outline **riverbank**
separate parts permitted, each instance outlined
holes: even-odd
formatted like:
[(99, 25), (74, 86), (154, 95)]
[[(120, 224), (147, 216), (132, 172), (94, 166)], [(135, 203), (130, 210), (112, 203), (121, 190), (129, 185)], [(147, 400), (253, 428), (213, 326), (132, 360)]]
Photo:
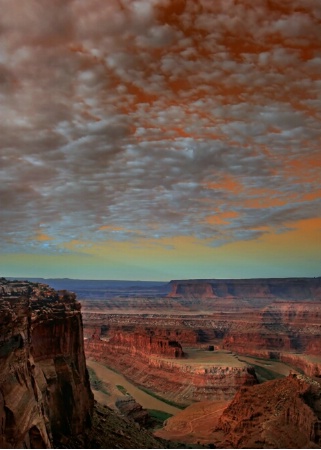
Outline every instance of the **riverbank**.
[(170, 405), (154, 397), (143, 391), (129, 381), (122, 375), (110, 369), (104, 365), (91, 359), (87, 359), (86, 363), (88, 367), (92, 368), (95, 372), (98, 378), (108, 386), (108, 395), (96, 390), (93, 390), (96, 400), (110, 407), (114, 406), (117, 399), (121, 398), (121, 394), (117, 386), (123, 386), (126, 390), (143, 408), (163, 411), (168, 413), (174, 415), (181, 411), (180, 409)]

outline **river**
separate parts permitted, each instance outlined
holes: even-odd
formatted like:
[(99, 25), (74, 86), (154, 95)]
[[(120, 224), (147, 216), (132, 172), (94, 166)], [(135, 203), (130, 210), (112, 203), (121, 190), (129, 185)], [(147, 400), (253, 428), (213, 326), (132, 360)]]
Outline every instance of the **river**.
[(100, 402), (112, 406), (117, 398), (121, 397), (121, 394), (115, 385), (120, 385), (124, 387), (131, 396), (143, 407), (147, 409), (153, 409), (163, 411), (174, 415), (181, 411), (181, 410), (162, 401), (157, 399), (141, 390), (129, 381), (122, 375), (111, 370), (102, 364), (92, 360), (88, 359), (86, 361), (87, 366), (93, 369), (100, 380), (108, 384), (108, 387), (111, 395), (106, 395), (99, 391), (94, 391), (95, 399)]

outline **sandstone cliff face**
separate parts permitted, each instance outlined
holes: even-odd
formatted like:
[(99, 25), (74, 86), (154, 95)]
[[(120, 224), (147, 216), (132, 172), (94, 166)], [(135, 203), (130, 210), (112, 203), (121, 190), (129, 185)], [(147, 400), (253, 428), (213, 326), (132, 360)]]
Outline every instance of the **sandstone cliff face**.
[(161, 430), (157, 431), (156, 435), (168, 439), (181, 439), (185, 442), (192, 443), (199, 442), (206, 445), (212, 443), (218, 448), (320, 448), (321, 440), (321, 389), (320, 384), (308, 377), (290, 374), (288, 377), (249, 387), (242, 387), (231, 402), (201, 402), (191, 405), (183, 411), (168, 419)]
[(104, 302), (102, 302), (100, 312), (90, 313), (83, 310), (84, 326), (84, 338), (91, 338), (94, 336), (101, 338), (109, 338), (117, 333), (124, 334), (138, 333), (153, 336), (160, 336), (173, 341), (178, 341), (181, 345), (196, 344), (202, 340), (203, 333), (202, 329), (194, 329), (188, 326), (184, 318), (172, 318), (165, 315), (149, 316), (145, 315), (143, 318), (139, 313), (136, 315), (132, 314), (128, 315), (124, 314), (110, 314), (104, 307)]
[(267, 382), (250, 388), (244, 388), (238, 393), (230, 404), (225, 410), (220, 418), (216, 429), (224, 431), (224, 446), (235, 448), (304, 448), (319, 447), (321, 443), (321, 388), (319, 383), (301, 375), (289, 375), (286, 379)]
[(109, 341), (109, 345), (122, 353), (127, 353), (131, 355), (139, 354), (143, 356), (150, 354), (158, 355), (173, 358), (180, 358), (185, 355), (179, 342), (162, 336), (148, 334), (143, 331), (139, 332), (137, 331), (134, 333), (127, 333), (117, 332), (113, 334)]
[(254, 368), (239, 362), (237, 366), (232, 367), (226, 364), (218, 364), (205, 362), (196, 362), (185, 358), (180, 344), (173, 342), (174, 348), (169, 345), (171, 341), (157, 337), (152, 340), (150, 336), (134, 333), (123, 333), (119, 332), (109, 340), (98, 338), (96, 334), (92, 339), (85, 339), (85, 348), (86, 356), (105, 363), (118, 370), (124, 375), (138, 384), (155, 392), (164, 397), (185, 405), (193, 401), (198, 401), (208, 399), (224, 400), (231, 399), (240, 387), (246, 385), (251, 385), (257, 382)]
[(231, 321), (222, 342), (222, 347), (244, 354), (268, 358), (278, 359), (288, 363), (304, 371), (308, 376), (321, 376), (321, 301), (320, 301), (292, 302), (275, 301), (256, 313), (256, 317), (242, 319), (238, 321)]
[(50, 448), (56, 442), (61, 442), (82, 433), (89, 424), (93, 407), (93, 397), (91, 392), (85, 363), (80, 306), (74, 295), (66, 292), (57, 293), (45, 285), (39, 285), (26, 282), (13, 283), (0, 279), (0, 403), (0, 448)]

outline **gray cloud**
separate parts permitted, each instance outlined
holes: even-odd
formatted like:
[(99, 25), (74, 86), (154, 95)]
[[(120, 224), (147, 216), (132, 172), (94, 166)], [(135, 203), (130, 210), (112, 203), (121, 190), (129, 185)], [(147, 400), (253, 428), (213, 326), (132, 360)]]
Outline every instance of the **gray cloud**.
[[(173, 21), (160, 21), (159, 11), (170, 4), (165, 0), (105, 1), (33, 2), (18, 8), (15, 1), (4, 0), (0, 22), (2, 37), (0, 48), (0, 101), (1, 190), (0, 240), (3, 251), (15, 250), (58, 252), (65, 251), (63, 245), (74, 239), (83, 241), (148, 239), (183, 235), (209, 239), (216, 245), (235, 240), (257, 239), (265, 232), (257, 228), (263, 226), (282, 231), (298, 220), (320, 216), (320, 200), (307, 201), (303, 194), (313, 194), (320, 185), (319, 167), (310, 162), (319, 156), (321, 136), (320, 127), (320, 82), (317, 77), (320, 67), (320, 9), (314, 4), (297, 0), (285, 13), (267, 9), (265, 1), (230, 3), (187, 0), (183, 13)], [(284, 206), (248, 207), (248, 201), (260, 198), (263, 206), (271, 200), (284, 201)], [(207, 218), (235, 211), (229, 219), (214, 224)], [(279, 33), (281, 39), (275, 44), (271, 33)], [(303, 57), (309, 45), (312, 50)], [(41, 232), (44, 240), (36, 239)]]

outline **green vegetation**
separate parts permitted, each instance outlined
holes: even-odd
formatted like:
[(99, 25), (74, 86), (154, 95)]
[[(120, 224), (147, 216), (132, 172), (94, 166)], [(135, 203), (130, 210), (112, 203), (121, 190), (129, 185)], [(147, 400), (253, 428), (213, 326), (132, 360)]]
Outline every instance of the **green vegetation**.
[(151, 417), (157, 421), (161, 422), (162, 425), (164, 421), (173, 416), (173, 415), (164, 411), (156, 410), (152, 409), (148, 409), (148, 412)]
[(167, 404), (175, 407), (180, 409), (184, 409), (189, 405), (185, 404), (187, 405), (180, 404), (162, 397), (150, 390), (142, 387), (140, 385), (139, 389), (151, 396)]
[(164, 423), (164, 421), (171, 417), (173, 415), (163, 411), (151, 409), (148, 409), (149, 416), (151, 417), (150, 426), (150, 428), (154, 430), (158, 429), (162, 427)]
[(255, 369), (255, 371), (257, 375), (257, 377), (260, 383), (271, 380), (283, 378), (285, 376), (279, 373), (263, 367), (258, 365), (254, 365), (252, 364)]
[(128, 393), (125, 387), (121, 385), (116, 385), (117, 389), (124, 395), (127, 395)]
[(266, 381), (277, 379), (284, 378), (285, 376), (279, 373), (261, 366), (259, 365), (254, 364), (250, 363), (254, 368), (259, 382), (262, 383)]
[(122, 375), (121, 372), (117, 371), (116, 369), (111, 366), (107, 365), (104, 361), (104, 363), (102, 363), (102, 365), (113, 372), (117, 374)]
[(91, 368), (87, 366), (87, 368), (89, 375), (90, 382), (92, 389), (99, 391), (107, 395), (111, 395), (110, 394), (106, 388), (105, 383), (97, 377), (96, 372)]

